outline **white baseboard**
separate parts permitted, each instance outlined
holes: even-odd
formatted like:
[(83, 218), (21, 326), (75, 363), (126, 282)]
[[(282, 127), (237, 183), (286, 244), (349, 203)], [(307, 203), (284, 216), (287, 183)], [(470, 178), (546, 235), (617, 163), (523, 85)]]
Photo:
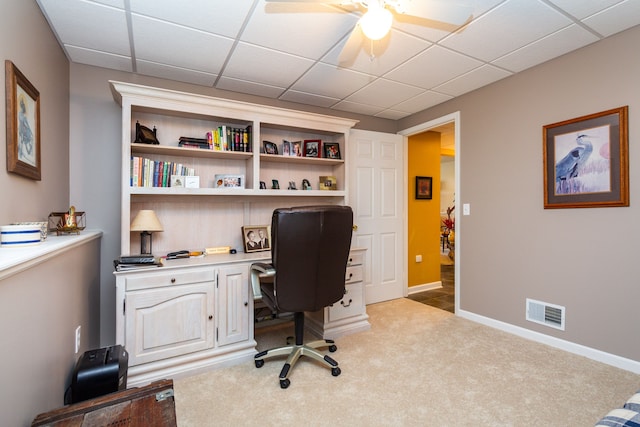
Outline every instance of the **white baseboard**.
[(458, 310), (455, 314), (461, 317), (482, 324), (528, 339), (541, 343), (609, 365), (638, 374), (640, 374), (640, 362), (574, 343), (523, 328), (493, 319), (478, 315), (474, 313), (462, 310)]
[(428, 283), (414, 286), (408, 287), (408, 294), (411, 295), (413, 294), (431, 290), (443, 288), (441, 280), (436, 282)]

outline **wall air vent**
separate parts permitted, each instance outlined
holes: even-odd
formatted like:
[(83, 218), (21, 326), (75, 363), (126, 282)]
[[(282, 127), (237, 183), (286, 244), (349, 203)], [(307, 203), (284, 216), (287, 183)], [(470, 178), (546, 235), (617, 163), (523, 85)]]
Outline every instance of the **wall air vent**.
[(548, 326), (558, 329), (563, 330), (565, 329), (565, 307), (534, 300), (530, 299), (526, 299), (526, 320)]

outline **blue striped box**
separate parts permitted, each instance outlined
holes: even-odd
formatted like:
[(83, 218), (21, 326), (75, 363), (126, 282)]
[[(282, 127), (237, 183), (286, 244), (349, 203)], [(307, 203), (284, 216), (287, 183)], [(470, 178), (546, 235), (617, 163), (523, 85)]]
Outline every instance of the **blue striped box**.
[(10, 247), (40, 244), (41, 242), (41, 233), (40, 226), (31, 224), (32, 225), (10, 225), (0, 226), (0, 245), (3, 247)]

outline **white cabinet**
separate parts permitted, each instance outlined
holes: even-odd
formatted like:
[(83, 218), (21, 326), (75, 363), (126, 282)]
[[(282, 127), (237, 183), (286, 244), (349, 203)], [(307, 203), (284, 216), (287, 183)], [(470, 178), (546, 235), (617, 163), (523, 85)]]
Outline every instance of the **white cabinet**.
[(116, 343), (124, 346), (129, 353), (128, 385), (135, 386), (166, 377), (174, 377), (183, 373), (191, 373), (217, 366), (224, 366), (249, 360), (254, 356), (256, 343), (253, 339), (253, 304), (249, 297), (248, 262), (229, 263), (223, 258), (202, 259), (169, 261), (167, 265), (151, 271), (147, 270), (116, 272), (117, 306), (117, 320)]
[(364, 254), (366, 249), (358, 248), (352, 248), (350, 254), (346, 270), (345, 285), (345, 293), (342, 299), (332, 305), (314, 313), (307, 313), (307, 326), (318, 335), (326, 339), (334, 339), (341, 336), (370, 329), (365, 305), (363, 280), (364, 268)]

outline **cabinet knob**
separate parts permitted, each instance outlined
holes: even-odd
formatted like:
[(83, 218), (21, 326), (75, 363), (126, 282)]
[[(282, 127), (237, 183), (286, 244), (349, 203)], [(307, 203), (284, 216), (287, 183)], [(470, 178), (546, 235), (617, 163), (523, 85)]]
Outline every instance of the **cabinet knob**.
[(177, 281), (176, 280), (175, 278), (171, 278), (170, 282), (173, 284)]
[(208, 319), (211, 320), (213, 319), (213, 316), (211, 315), (209, 315)]
[(359, 230), (358, 229), (358, 226), (355, 224), (352, 225), (352, 230), (355, 231)]
[(248, 306), (248, 302), (244, 302), (244, 305), (245, 307)]

